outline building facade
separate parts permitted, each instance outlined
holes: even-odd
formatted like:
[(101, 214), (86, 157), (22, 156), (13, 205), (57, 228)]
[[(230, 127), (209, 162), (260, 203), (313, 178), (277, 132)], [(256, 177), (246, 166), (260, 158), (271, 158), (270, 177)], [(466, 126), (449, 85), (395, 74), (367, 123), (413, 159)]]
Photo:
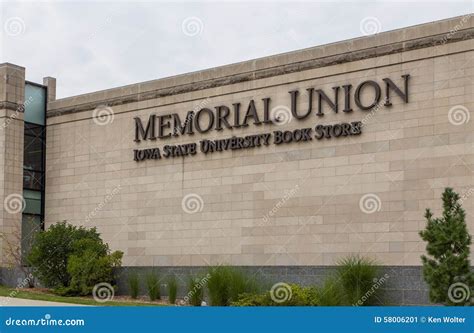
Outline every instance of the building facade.
[(318, 283), (342, 257), (357, 253), (377, 260), (389, 278), (383, 287), (397, 305), (427, 303), (427, 292), (421, 274), (421, 256), (426, 251), (418, 233), (425, 226), (424, 211), (429, 207), (438, 215), (441, 210), (441, 192), (451, 186), (461, 195), (471, 233), (474, 229), (474, 120), (469, 119), (474, 106), (474, 19), (469, 15), (459, 17), (173, 77), (55, 100), (55, 78), (45, 78), (42, 85), (25, 82), (25, 69), (16, 65), (0, 64), (0, 126), (1, 201), (0, 225), (5, 233), (14, 234), (20, 225), (25, 249), (31, 232), (64, 220), (76, 225), (96, 227), (111, 249), (124, 251), (123, 276), (132, 270), (144, 272), (154, 267), (183, 276), (211, 265), (224, 264), (240, 266), (271, 281)]

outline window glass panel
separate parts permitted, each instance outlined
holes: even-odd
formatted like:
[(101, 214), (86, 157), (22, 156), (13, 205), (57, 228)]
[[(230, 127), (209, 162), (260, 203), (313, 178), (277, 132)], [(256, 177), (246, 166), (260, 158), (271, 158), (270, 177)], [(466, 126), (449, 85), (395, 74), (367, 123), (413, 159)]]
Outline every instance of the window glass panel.
[(24, 198), (27, 199), (33, 199), (40, 200), (41, 198), (41, 192), (39, 191), (24, 190), (23, 193)]
[(37, 125), (30, 123), (25, 122), (24, 127), (24, 134), (27, 135), (33, 136), (37, 136), (39, 137), (44, 136), (45, 132), (45, 127), (41, 125)]
[(41, 228), (41, 220), (40, 216), (23, 214), (22, 217), (21, 240), (21, 245), (22, 257), (24, 261), (25, 256), (29, 253), (35, 235)]
[(24, 213), (31, 214), (41, 214), (41, 200), (27, 199), (25, 199), (26, 205), (25, 210), (24, 208)]
[(44, 175), (42, 172), (33, 172), (35, 171), (24, 170), (23, 173), (23, 187), (27, 189), (40, 190), (44, 189), (42, 187), (43, 182), (42, 182)]
[(43, 87), (32, 85), (27, 83), (25, 86), (25, 106), (24, 121), (42, 125), (46, 124), (45, 123), (45, 113), (46, 93), (46, 89)]
[(38, 171), (42, 171), (43, 167), (43, 143), (42, 139), (37, 137), (25, 136), (24, 139), (24, 169)]
[(41, 214), (41, 192), (39, 191), (25, 190), (24, 189), (23, 194), (25, 200), (26, 206), (23, 212), (27, 214)]

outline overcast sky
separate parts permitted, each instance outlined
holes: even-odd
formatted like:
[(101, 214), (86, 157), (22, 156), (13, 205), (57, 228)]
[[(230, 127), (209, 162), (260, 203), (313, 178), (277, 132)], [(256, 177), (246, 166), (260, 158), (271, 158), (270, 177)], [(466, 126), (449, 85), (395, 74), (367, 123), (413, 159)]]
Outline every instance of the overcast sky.
[(395, 2), (319, 2), (315, 1), (299, 2), (218, 2), (108, 1), (15, 2), (0, 3), (0, 17), (2, 21), (1, 37), (0, 62), (9, 62), (26, 67), (26, 76), (28, 80), (41, 83), (44, 76), (54, 76), (58, 81), (58, 97), (65, 97), (174, 75), (328, 43), (474, 12), (472, 1), (418, 2), (413, 1)]

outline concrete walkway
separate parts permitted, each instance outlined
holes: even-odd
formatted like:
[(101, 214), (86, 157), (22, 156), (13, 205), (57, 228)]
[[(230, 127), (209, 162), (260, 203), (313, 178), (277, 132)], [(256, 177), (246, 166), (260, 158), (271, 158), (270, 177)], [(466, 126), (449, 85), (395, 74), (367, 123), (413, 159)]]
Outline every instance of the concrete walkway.
[(36, 300), (24, 299), (12, 297), (6, 297), (0, 296), (0, 306), (86, 306), (88, 305), (75, 304), (67, 303), (55, 302)]

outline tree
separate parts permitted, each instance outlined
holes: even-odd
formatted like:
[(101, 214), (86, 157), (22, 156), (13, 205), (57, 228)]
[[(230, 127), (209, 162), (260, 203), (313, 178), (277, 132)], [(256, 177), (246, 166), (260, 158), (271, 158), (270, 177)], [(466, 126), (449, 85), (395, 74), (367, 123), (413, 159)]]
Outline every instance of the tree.
[[(434, 218), (430, 208), (426, 210), (425, 217), (427, 221), (426, 229), (420, 232), (421, 238), (428, 243), (426, 247), (428, 256), (422, 255), (424, 277), (430, 288), (430, 301), (447, 305), (464, 305), (469, 304), (474, 285), (474, 276), (470, 268), (469, 255), (470, 251), (471, 237), (468, 232), (465, 220), (465, 212), (462, 208), (459, 202), (459, 195), (450, 188), (446, 188), (442, 195), (443, 207), (443, 212), (442, 217)], [(461, 286), (464, 290), (460, 299), (458, 295), (453, 295), (452, 285)]]
[(10, 233), (0, 232), (0, 238), (3, 243), (3, 263), (10, 269), (17, 269), (23, 273), (23, 281), (21, 284), (30, 288), (33, 288), (35, 284), (34, 278), (31, 272), (27, 258), (25, 258), (25, 252), (22, 247), (30, 248), (32, 237), (22, 237), (21, 228), (19, 224), (15, 224), (13, 231)]

